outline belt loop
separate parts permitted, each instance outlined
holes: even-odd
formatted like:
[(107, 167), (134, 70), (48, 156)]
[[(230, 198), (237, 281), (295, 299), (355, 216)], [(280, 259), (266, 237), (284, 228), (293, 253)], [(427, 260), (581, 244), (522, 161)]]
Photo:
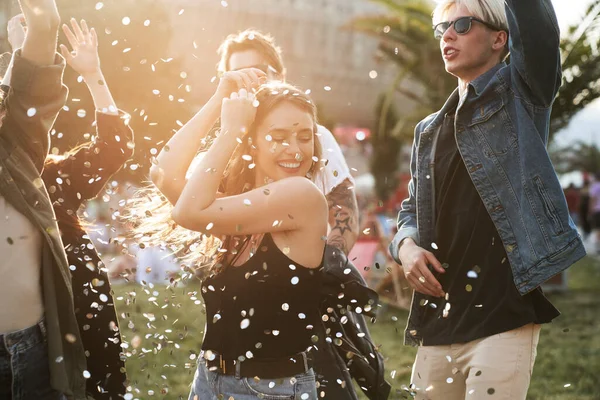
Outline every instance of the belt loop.
[(241, 363), (242, 363), (239, 359), (234, 361), (235, 365), (235, 378), (237, 379), (241, 379)]
[(305, 373), (308, 372), (309, 368), (308, 365), (307, 352), (301, 352), (302, 356), (304, 365), (304, 371)]
[(42, 334), (43, 339), (45, 340), (47, 337), (47, 328), (45, 322), (45, 318), (42, 318), (38, 323), (39, 328)]

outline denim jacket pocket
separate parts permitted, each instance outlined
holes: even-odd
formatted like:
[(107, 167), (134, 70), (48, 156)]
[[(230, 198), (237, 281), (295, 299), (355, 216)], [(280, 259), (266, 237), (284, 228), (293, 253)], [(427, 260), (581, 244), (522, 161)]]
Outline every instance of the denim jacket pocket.
[(296, 386), (296, 382), (291, 382), (291, 378), (277, 379), (242, 378), (243, 386), (248, 390), (250, 394), (262, 399), (275, 400), (291, 400), (295, 399)]
[(499, 97), (492, 99), (486, 103), (476, 107), (473, 112), (473, 114), (469, 126), (480, 124), (489, 120), (490, 118), (504, 107), (503, 99)]
[(484, 153), (488, 158), (508, 153), (511, 148), (516, 148), (517, 137), (516, 132), (511, 122), (503, 101), (502, 97), (497, 97), (475, 108), (468, 126), (472, 129), (476, 129), (476, 134), (481, 140)]
[(561, 235), (565, 230), (557, 209), (554, 204), (543, 181), (539, 175), (536, 175), (533, 179), (534, 185), (539, 197), (542, 201), (545, 214), (550, 221), (554, 231), (554, 235)]

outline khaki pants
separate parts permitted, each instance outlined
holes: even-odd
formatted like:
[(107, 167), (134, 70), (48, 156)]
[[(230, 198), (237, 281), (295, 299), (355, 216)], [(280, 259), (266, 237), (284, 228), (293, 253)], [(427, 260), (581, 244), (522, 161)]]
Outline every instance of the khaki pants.
[(525, 399), (529, 385), (536, 356), (541, 325), (528, 324), (523, 327), (466, 343), (440, 346), (423, 346), (419, 347), (413, 368), (411, 380), (414, 389), (417, 393), (415, 400), (454, 400), (473, 399), (514, 400)]

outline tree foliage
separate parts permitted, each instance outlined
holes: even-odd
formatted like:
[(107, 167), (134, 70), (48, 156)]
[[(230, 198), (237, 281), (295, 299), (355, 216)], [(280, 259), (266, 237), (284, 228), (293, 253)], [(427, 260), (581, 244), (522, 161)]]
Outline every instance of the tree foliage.
[[(370, 160), (370, 170), (375, 180), (375, 191), (377, 198), (383, 201), (387, 200), (390, 195), (398, 185), (396, 174), (400, 159), (400, 152), (402, 147), (403, 141), (393, 130), (397, 125), (399, 120), (397, 113), (394, 107), (390, 107), (389, 112), (385, 113), (384, 119), (377, 119), (376, 125), (370, 139), (373, 151), (373, 155)], [(386, 94), (380, 94), (376, 107), (376, 112), (378, 116), (382, 114), (382, 109), (385, 105), (386, 101)]]
[(556, 149), (551, 152), (552, 159), (556, 170), (559, 174), (572, 172), (575, 171), (582, 171), (590, 173), (600, 173), (600, 148), (595, 144), (582, 141), (578, 141), (573, 144), (559, 149)]
[(550, 129), (550, 141), (562, 129), (568, 125), (572, 117), (600, 96), (600, 54), (598, 44), (600, 36), (600, 0), (595, 0), (590, 4), (581, 22), (569, 28), (566, 35), (561, 41), (561, 45), (563, 76), (563, 82), (552, 110)]
[(395, 85), (396, 93), (416, 103), (415, 111), (401, 117), (405, 121), (404, 128), (400, 133), (403, 137), (412, 139), (414, 126), (424, 117), (438, 110), (442, 106), (449, 95), (456, 87), (457, 83), (455, 78), (445, 72), (443, 60), (440, 55), (439, 43), (433, 36), (431, 17), (433, 8), (432, 3), (426, 0), (370, 0), (384, 7), (387, 12), (383, 14), (358, 17), (351, 22), (350, 27), (379, 39), (378, 50), (379, 54), (383, 59), (396, 65), (400, 75), (404, 75), (406, 79), (399, 79)]
[[(413, 140), (414, 128), (421, 119), (441, 108), (447, 97), (456, 86), (456, 79), (444, 72), (444, 64), (440, 55), (439, 42), (434, 38), (431, 25), (432, 4), (426, 0), (370, 0), (386, 8), (387, 13), (383, 14), (358, 17), (351, 22), (349, 27), (379, 39), (378, 50), (380, 59), (395, 64), (398, 68), (398, 75), (389, 91), (380, 96), (375, 110), (377, 122), (371, 140), (373, 151), (370, 167), (375, 180), (375, 190), (379, 200), (386, 200), (397, 186), (396, 175), (400, 161), (402, 144)], [(397, 94), (409, 100), (415, 105), (412, 111), (400, 114), (393, 101)]]

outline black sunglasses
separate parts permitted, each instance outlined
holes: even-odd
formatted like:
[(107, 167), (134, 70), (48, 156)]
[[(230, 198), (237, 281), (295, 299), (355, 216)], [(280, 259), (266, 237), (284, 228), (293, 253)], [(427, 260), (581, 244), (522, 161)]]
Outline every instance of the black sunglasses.
[(495, 31), (501, 31), (505, 30), (494, 25), (472, 16), (467, 16), (458, 18), (454, 21), (449, 21), (441, 22), (437, 24), (433, 27), (434, 32), (434, 36), (437, 40), (441, 39), (446, 31), (453, 25), (456, 33), (462, 35), (467, 34), (470, 30), (472, 26), (472, 22), (474, 21), (478, 22)]

